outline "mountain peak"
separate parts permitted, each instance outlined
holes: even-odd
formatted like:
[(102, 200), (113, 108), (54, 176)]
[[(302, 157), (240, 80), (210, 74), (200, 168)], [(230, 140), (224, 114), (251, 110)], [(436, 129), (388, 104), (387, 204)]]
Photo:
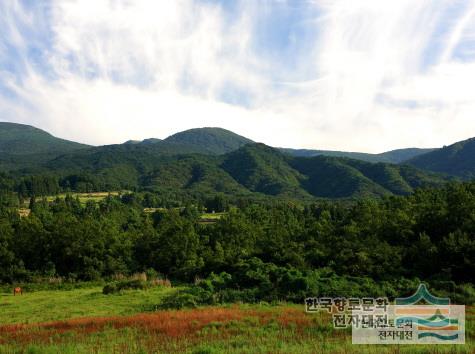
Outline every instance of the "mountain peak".
[(89, 146), (55, 137), (47, 132), (29, 125), (6, 122), (0, 122), (0, 152), (4, 154), (9, 154), (13, 155), (22, 154), (45, 153), (71, 151), (87, 147)]
[(475, 177), (475, 138), (471, 138), (433, 151), (423, 155), (418, 156), (406, 162), (407, 163), (419, 168), (435, 172), (448, 174), (466, 179), (470, 179)]
[(253, 141), (226, 129), (214, 127), (206, 127), (202, 128), (196, 128), (177, 133), (168, 137), (164, 141), (188, 146), (194, 148), (198, 151), (205, 153), (209, 153), (218, 155), (227, 153), (235, 150), (245, 145), (253, 142)]

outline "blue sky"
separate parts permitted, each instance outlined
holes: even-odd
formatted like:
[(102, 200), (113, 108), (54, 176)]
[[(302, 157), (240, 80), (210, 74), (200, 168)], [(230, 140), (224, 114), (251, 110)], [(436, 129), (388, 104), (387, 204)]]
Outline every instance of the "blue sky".
[(475, 135), (475, 0), (410, 1), (348, 0), (104, 0), (86, 1), (64, 0), (2, 0), (0, 4), (0, 120), (32, 124), (63, 138), (94, 144), (118, 143), (129, 139), (162, 138), (177, 131), (201, 126), (220, 126), (270, 145), (375, 152), (411, 146), (431, 147), (445, 145)]

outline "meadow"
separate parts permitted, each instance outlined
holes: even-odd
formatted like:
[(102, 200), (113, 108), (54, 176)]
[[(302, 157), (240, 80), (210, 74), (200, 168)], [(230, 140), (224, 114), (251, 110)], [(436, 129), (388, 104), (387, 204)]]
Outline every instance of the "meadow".
[[(127, 193), (127, 191), (121, 191), (123, 192), (115, 191), (109, 192), (102, 192), (80, 193), (62, 193), (55, 195), (51, 195), (45, 196), (39, 199), (45, 198), (47, 202), (52, 202), (58, 198), (64, 200), (66, 197), (68, 195), (75, 199), (78, 198), (81, 204), (86, 204), (88, 201), (99, 202), (103, 200), (109, 196), (117, 196), (124, 193)], [(27, 208), (29, 204), (29, 199), (23, 201), (22, 207)]]
[(234, 304), (178, 310), (158, 310), (161, 300), (182, 288), (155, 287), (145, 290), (129, 290), (110, 295), (104, 295), (100, 286), (91, 283), (91, 286), (70, 290), (45, 290), (26, 293), (19, 297), (6, 292), (0, 295), (0, 353), (213, 353), (473, 353), (475, 349), (474, 341), (475, 331), (474, 325), (475, 315), (473, 308), (467, 310), (467, 344), (456, 346), (360, 346), (351, 344), (351, 330), (336, 330), (332, 327), (330, 314), (305, 314), (303, 305), (282, 303)]
[[(191, 202), (186, 207), (174, 206), (143, 212), (150, 205), (145, 194), (116, 196), (91, 203), (69, 198), (46, 202), (31, 198), (31, 215), (20, 218), (11, 206), (0, 208), (0, 353), (339, 353), (474, 353), (474, 310), (467, 306), (466, 344), (457, 346), (369, 346), (351, 345), (351, 330), (335, 330), (329, 314), (305, 314), (303, 300), (308, 295), (339, 297), (386, 297), (390, 299), (412, 295), (423, 281), (435, 296), (448, 297), (456, 304), (475, 305), (475, 271), (473, 233), (475, 222), (475, 184), (455, 184), (442, 189), (421, 190), (409, 196), (344, 203), (322, 203), (311, 205), (239, 203), (240, 207), (228, 206), (223, 213), (205, 214)], [(20, 285), (25, 291), (22, 296), (13, 296), (12, 289)]]

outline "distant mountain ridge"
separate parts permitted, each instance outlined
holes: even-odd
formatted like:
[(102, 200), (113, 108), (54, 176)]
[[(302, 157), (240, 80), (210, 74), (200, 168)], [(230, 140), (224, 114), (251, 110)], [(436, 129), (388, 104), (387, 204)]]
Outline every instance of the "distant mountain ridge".
[[(258, 143), (249, 144), (224, 155), (200, 154), (185, 151), (190, 147), (176, 144), (170, 151), (171, 143), (163, 141), (155, 144), (146, 145), (138, 144), (105, 146), (63, 155), (45, 164), (46, 170), (63, 176), (72, 175), (89, 175), (102, 180), (105, 188), (143, 188), (147, 190), (157, 190), (173, 193), (207, 194), (220, 193), (245, 196), (260, 195), (274, 197), (307, 200), (318, 198), (342, 198), (369, 197), (411, 193), (415, 188), (425, 186), (439, 186), (445, 183), (444, 179), (434, 174), (426, 173), (410, 166), (404, 166), (381, 163), (376, 164), (345, 158), (317, 156), (311, 158), (291, 156), (271, 147)], [(182, 153), (175, 153), (180, 148)]]
[(436, 150), (426, 154), (415, 157), (407, 161), (407, 163), (421, 169), (456, 176), (465, 179), (471, 179), (475, 178), (475, 138), (471, 138)]
[(58, 152), (68, 152), (89, 147), (89, 146), (82, 144), (58, 138), (40, 129), (28, 125), (13, 123), (0, 122), (0, 154), (6, 154), (19, 155), (45, 153)]
[(401, 149), (378, 154), (372, 154), (318, 150), (305, 150), (274, 148), (261, 144), (222, 128), (197, 128), (174, 134), (163, 140), (153, 138), (121, 144), (92, 147), (57, 138), (37, 128), (13, 123), (0, 123), (0, 170), (20, 170), (24, 173), (46, 173), (51, 170), (60, 175), (86, 173), (95, 175), (104, 180), (105, 188), (138, 186), (154, 188), (160, 185), (192, 191), (198, 191), (248, 194), (257, 193), (270, 196), (293, 197), (301, 199), (318, 197), (331, 198), (344, 198), (367, 195), (408, 194), (418, 187), (440, 185), (445, 181), (438, 173), (469, 179), (475, 177), (474, 155), (475, 138), (440, 149)]
[(82, 150), (90, 147), (87, 145), (78, 143), (54, 137), (53, 135), (32, 126), (21, 124), (4, 122), (0, 122), (0, 170), (9, 170), (30, 167), (52, 159), (62, 154)]
[[(228, 130), (220, 128), (211, 128), (195, 128), (174, 134), (163, 140), (151, 138), (140, 141), (136, 140), (129, 140), (124, 144), (145, 144), (154, 143), (162, 141), (175, 143), (193, 150), (198, 153), (221, 155), (235, 150), (247, 144), (254, 143), (252, 140), (234, 133)], [(375, 163), (379, 162), (392, 163), (397, 164), (410, 159), (416, 156), (430, 152), (436, 149), (425, 149), (413, 148), (399, 149), (378, 154), (324, 150), (281, 148), (277, 148), (281, 151), (296, 157), (330, 156), (337, 157), (346, 157)]]
[(220, 128), (213, 128), (207, 127), (205, 128), (196, 128), (177, 133), (168, 137), (163, 141), (182, 145), (185, 146), (196, 149), (197, 152), (207, 153), (219, 155), (227, 153), (236, 150), (245, 145), (253, 142), (253, 141), (228, 130)]
[[(23, 155), (49, 153), (57, 153), (61, 154), (85, 148), (91, 148), (91, 146), (57, 138), (46, 132), (31, 126), (14, 123), (0, 122), (0, 153), (7, 155)], [(197, 153), (221, 155), (235, 150), (254, 141), (225, 129), (208, 127), (191, 129), (171, 135), (165, 139), (151, 138), (141, 140), (129, 140), (123, 145), (143, 145), (154, 144), (163, 142), (182, 147), (179, 151), (184, 150)], [(379, 154), (322, 150), (300, 149), (280, 148), (279, 150), (296, 157), (310, 157), (322, 155), (326, 156), (345, 157), (371, 162), (400, 163), (415, 157), (436, 150), (434, 149), (420, 149), (414, 148), (393, 150)]]
[(369, 162), (378, 163), (376, 162), (393, 163), (398, 164), (415, 157), (435, 150), (437, 149), (428, 149), (412, 148), (398, 149), (382, 153), (376, 154), (365, 153), (324, 150), (298, 149), (281, 148), (280, 150), (297, 157), (331, 156), (336, 157), (345, 157)]

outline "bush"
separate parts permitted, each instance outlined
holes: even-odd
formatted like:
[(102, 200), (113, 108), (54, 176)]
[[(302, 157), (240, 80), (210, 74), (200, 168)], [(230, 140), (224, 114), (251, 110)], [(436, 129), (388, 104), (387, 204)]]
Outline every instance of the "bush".
[(219, 296), (219, 302), (224, 303), (235, 303), (239, 302), (246, 303), (253, 303), (258, 302), (259, 295), (258, 294), (260, 289), (255, 288), (251, 289), (245, 289), (241, 290), (235, 289), (227, 289), (220, 291)]
[(201, 305), (209, 305), (217, 303), (216, 299), (216, 295), (209, 291), (197, 286), (192, 286), (191, 288), (184, 290), (178, 292), (170, 295), (163, 299), (162, 304), (159, 306), (163, 309), (175, 309), (190, 308), (194, 308)]
[(107, 284), (103, 289), (102, 291), (104, 295), (112, 294), (113, 293), (118, 292), (116, 284)]
[(195, 285), (196, 285), (205, 290), (210, 292), (214, 292), (225, 289), (229, 287), (232, 279), (231, 275), (225, 272), (223, 272), (218, 275), (212, 272), (206, 279), (195, 281)]
[(163, 309), (175, 309), (192, 308), (196, 308), (199, 304), (199, 298), (191, 293), (183, 291), (172, 295), (165, 298), (160, 306)]
[(143, 290), (148, 288), (149, 287), (148, 283), (142, 280), (137, 279), (135, 280), (121, 281), (119, 282), (108, 284), (103, 288), (103, 294), (108, 294), (117, 293), (124, 290)]

